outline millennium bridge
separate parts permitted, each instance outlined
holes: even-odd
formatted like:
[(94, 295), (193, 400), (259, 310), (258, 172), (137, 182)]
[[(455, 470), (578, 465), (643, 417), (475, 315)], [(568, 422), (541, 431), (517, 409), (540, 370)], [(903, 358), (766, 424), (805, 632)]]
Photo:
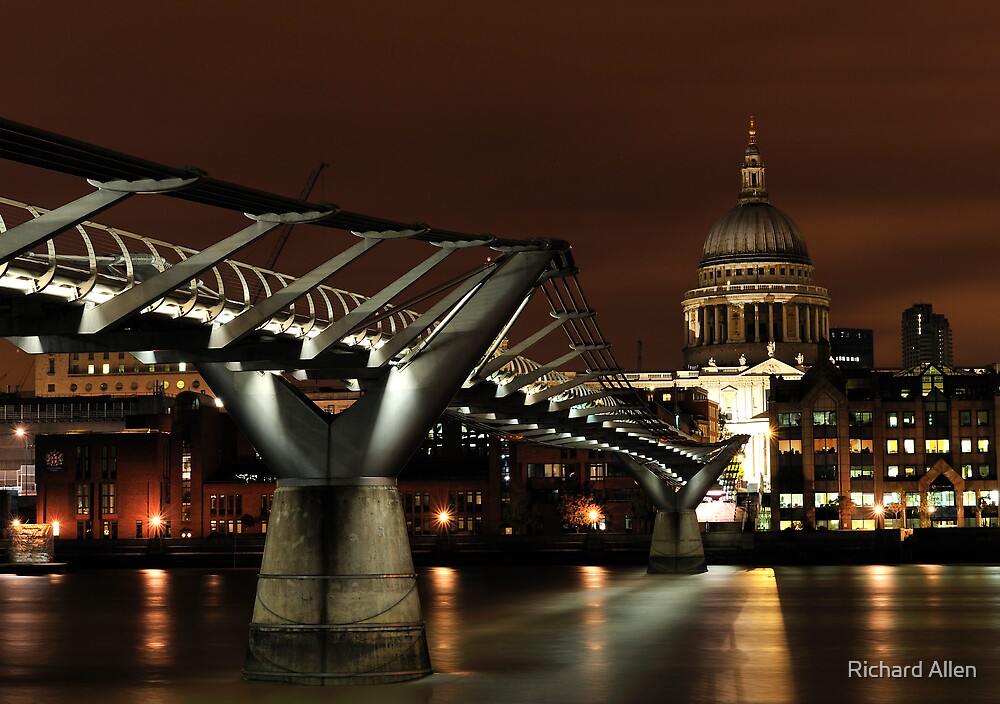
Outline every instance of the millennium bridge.
[[(387, 683), (432, 673), (396, 476), (438, 418), (446, 412), (503, 437), (554, 446), (615, 452), (657, 509), (649, 572), (701, 572), (706, 568), (695, 509), (747, 438), (741, 435), (713, 445), (702, 444), (652, 414), (624, 377), (584, 295), (567, 241), (461, 233), (342, 210), (334, 205), (286, 197), (215, 179), (198, 169), (170, 167), (8, 121), (0, 121), (0, 158), (79, 179), (79, 197), (52, 210), (0, 197), (0, 334), (28, 354), (128, 351), (145, 363), (193, 363), (278, 479), (257, 590), (244, 678), (309, 684)], [(203, 250), (164, 242), (109, 225), (113, 206), (132, 198), (150, 199), (157, 213), (186, 203), (233, 213), (235, 233), (219, 232)], [(309, 242), (316, 268), (295, 277), (232, 258), (273, 231), (295, 225)], [(337, 416), (321, 412), (295, 384), (310, 379), (336, 380), (361, 393), (358, 401)], [(334, 285), (348, 271), (371, 283), (364, 295)], [(530, 350), (549, 351), (552, 360), (540, 363), (527, 356)], [(183, 236), (206, 229), (195, 222)]]

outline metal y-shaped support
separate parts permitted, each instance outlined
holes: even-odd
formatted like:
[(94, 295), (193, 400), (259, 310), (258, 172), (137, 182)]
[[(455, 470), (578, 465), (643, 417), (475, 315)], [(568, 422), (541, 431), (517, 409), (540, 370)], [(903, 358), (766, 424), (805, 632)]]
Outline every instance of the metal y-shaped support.
[(436, 331), (435, 337), (405, 364), (390, 368), (382, 379), (332, 422), (281, 376), (270, 372), (235, 372), (220, 364), (198, 365), (200, 371), (279, 479), (270, 519), (252, 623), (244, 678), (308, 684), (350, 684), (395, 682), (431, 674), (430, 662), (396, 476), (522, 301), (550, 262), (551, 251), (526, 251), (509, 255)]
[(625, 454), (618, 455), (629, 471), (657, 509), (647, 570), (651, 573), (700, 573), (708, 570), (699, 526), (695, 510), (733, 458), (747, 441), (749, 436), (734, 436), (727, 445), (678, 490), (674, 491), (666, 482), (645, 466)]

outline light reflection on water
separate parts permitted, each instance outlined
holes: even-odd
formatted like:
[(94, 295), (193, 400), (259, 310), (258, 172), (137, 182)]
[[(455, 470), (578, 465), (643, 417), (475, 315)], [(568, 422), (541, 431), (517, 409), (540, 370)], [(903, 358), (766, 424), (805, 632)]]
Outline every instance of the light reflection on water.
[[(419, 584), (435, 676), (412, 683), (374, 688), (309, 688), (240, 682), (257, 574), (251, 570), (87, 571), (56, 577), (0, 576), (0, 699), (6, 704), (72, 701), (234, 704), (238, 702), (435, 702), (572, 702), (576, 704), (698, 702), (886, 702), (990, 701), (1000, 670), (1000, 649), (991, 645), (1000, 626), (1000, 567), (887, 566), (750, 569), (718, 567), (696, 576), (648, 575), (640, 567), (496, 567), (429, 568), (420, 572)], [(847, 661), (853, 659), (902, 664), (938, 658), (978, 667), (976, 680), (847, 679)]]

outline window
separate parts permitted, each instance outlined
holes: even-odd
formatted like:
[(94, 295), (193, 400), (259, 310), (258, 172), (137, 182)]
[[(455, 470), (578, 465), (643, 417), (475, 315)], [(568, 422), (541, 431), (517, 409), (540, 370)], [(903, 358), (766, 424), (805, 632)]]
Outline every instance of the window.
[(76, 486), (76, 511), (77, 515), (90, 515), (91, 499), (89, 484), (78, 484)]
[(817, 492), (815, 495), (815, 506), (818, 507), (834, 506), (838, 504), (839, 500), (839, 494), (836, 492)]
[(835, 464), (816, 464), (814, 468), (814, 476), (815, 480), (836, 480), (838, 477), (838, 466)]
[(991, 466), (988, 464), (981, 464), (978, 466), (978, 470), (980, 478), (985, 479), (990, 478), (991, 472)]
[(103, 364), (102, 365), (102, 374), (109, 374), (110, 372), (110, 364), (106, 363), (105, 363)]
[(50, 393), (54, 393), (56, 390), (56, 385), (54, 384), (47, 384), (47, 391)]
[(801, 423), (801, 412), (792, 412), (790, 413), (778, 413), (778, 427), (800, 427)]
[(113, 483), (107, 483), (101, 482), (100, 487), (101, 515), (108, 515), (116, 513), (116, 485)]
[(971, 426), (972, 422), (971, 423), (972, 413), (970, 410), (959, 410), (959, 425), (963, 427)]
[(800, 439), (778, 439), (778, 449), (780, 454), (801, 454), (802, 446)]
[(139, 539), (143, 538), (143, 521), (138, 519), (135, 523), (135, 538)]
[(93, 375), (91, 374), (95, 374), (96, 369), (94, 364), (88, 364), (87, 367), (87, 373)]
[(904, 465), (904, 476), (907, 478), (915, 478), (916, 474), (916, 469), (915, 465)]
[(564, 478), (566, 465), (559, 463), (551, 463), (541, 464), (529, 463), (527, 467), (529, 478)]
[(872, 425), (872, 412), (850, 412), (850, 425), (853, 427), (867, 427)]
[(925, 439), (925, 453), (946, 453), (950, 451), (950, 441), (947, 439)]
[(899, 467), (898, 465), (887, 465), (886, 472), (886, 476), (889, 478), (897, 478), (900, 476)]
[(972, 453), (972, 439), (970, 438), (964, 437), (960, 439), (960, 453)]
[(76, 479), (90, 479), (91, 475), (90, 460), (90, 448), (87, 446), (76, 446)]
[(850, 475), (852, 479), (872, 479), (874, 475), (874, 469), (873, 465), (852, 465), (850, 469)]
[(116, 446), (105, 446), (101, 448), (101, 479), (117, 479), (117, 450)]
[(902, 412), (902, 427), (915, 427), (916, 425), (915, 412)]
[(588, 464), (588, 476), (591, 481), (596, 481), (605, 479), (607, 472), (606, 464), (600, 463)]
[(890, 412), (885, 414), (886, 420), (886, 427), (890, 427), (893, 428), (898, 427), (899, 423), (898, 413), (894, 412)]
[(898, 454), (899, 450), (899, 443), (898, 439), (886, 439), (886, 450), (887, 454)]
[(977, 443), (977, 451), (981, 453), (985, 453), (989, 452), (989, 438), (978, 438)]
[(837, 438), (814, 438), (814, 452), (819, 453), (835, 453), (837, 450)]
[(873, 441), (870, 439), (862, 439), (850, 438), (850, 452), (853, 454), (868, 453), (872, 453), (873, 449)]
[(851, 492), (850, 496), (856, 507), (870, 507), (874, 506), (874, 493), (864, 492)]
[(836, 415), (836, 411), (815, 411), (813, 414), (813, 424), (821, 426), (834, 426), (837, 424)]
[(982, 427), (989, 425), (989, 411), (985, 410), (978, 410), (976, 413), (976, 425)]
[(795, 508), (802, 508), (804, 504), (803, 499), (803, 493), (783, 493), (779, 495), (779, 507), (784, 509)]
[(912, 438), (908, 438), (903, 440), (903, 452), (907, 454), (911, 454), (915, 453), (915, 440)]
[(961, 476), (965, 479), (969, 479), (973, 478), (973, 466), (970, 464), (961, 464)]
[(902, 504), (902, 496), (900, 492), (892, 492), (883, 494), (882, 503), (883, 506), (888, 506), (892, 504)]

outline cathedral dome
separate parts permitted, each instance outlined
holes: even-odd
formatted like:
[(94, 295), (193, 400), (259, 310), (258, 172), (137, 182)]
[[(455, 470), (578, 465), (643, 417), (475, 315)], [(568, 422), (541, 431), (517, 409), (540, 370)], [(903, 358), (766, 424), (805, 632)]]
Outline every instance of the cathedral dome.
[(711, 229), (706, 239), (700, 266), (753, 261), (787, 261), (811, 265), (804, 237), (792, 219), (780, 210), (766, 202), (742, 202), (722, 216)]
[(758, 262), (791, 262), (811, 265), (804, 238), (795, 223), (784, 213), (770, 204), (765, 182), (765, 170), (757, 144), (753, 118), (751, 118), (748, 143), (741, 172), (742, 184), (737, 206), (721, 217), (711, 229), (704, 246), (700, 267), (729, 263)]

